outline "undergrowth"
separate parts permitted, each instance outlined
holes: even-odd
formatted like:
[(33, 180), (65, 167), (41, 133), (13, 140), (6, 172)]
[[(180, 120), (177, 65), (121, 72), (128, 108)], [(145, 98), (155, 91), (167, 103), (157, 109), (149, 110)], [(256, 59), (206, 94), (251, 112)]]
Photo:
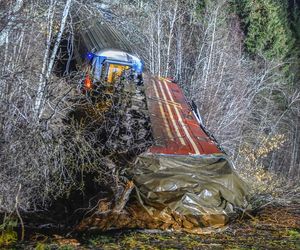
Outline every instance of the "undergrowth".
[(16, 233), (15, 229), (17, 225), (17, 220), (13, 219), (8, 216), (4, 216), (4, 218), (2, 224), (0, 224), (0, 248), (8, 246), (17, 242), (18, 238), (17, 231)]

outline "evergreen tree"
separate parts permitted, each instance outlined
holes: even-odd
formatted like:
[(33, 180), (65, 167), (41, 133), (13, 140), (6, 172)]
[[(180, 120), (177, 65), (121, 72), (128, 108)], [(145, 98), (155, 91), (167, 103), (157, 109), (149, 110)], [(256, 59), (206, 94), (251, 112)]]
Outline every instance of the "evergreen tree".
[(284, 60), (292, 56), (295, 45), (295, 38), (291, 28), (291, 24), (289, 21), (288, 4), (288, 0), (244, 0), (240, 1), (235, 1), (235, 5), (238, 13), (242, 19), (246, 35), (245, 44), (248, 51), (254, 54), (261, 53), (270, 59), (275, 58), (280, 60)]

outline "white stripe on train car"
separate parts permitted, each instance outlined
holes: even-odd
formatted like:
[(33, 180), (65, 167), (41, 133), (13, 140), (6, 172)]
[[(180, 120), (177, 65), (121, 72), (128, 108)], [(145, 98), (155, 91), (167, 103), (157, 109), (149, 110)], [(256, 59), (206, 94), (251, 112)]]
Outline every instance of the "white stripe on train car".
[[(179, 122), (181, 125), (185, 133), (193, 148), (195, 153), (198, 154), (200, 154), (200, 152), (195, 142), (191, 136), (183, 121), (178, 109), (175, 105), (174, 108), (176, 112)], [(166, 82), (166, 81), (163, 80), (163, 82), (170, 98), (173, 103), (174, 101), (172, 94), (171, 94), (168, 86)]]
[(161, 101), (158, 100), (161, 99), (159, 96), (158, 90), (156, 86), (155, 81), (152, 79), (153, 84), (155, 92), (156, 97), (157, 97), (160, 110), (160, 112), (161, 112), (165, 127), (166, 127), (168, 137), (173, 141), (174, 141), (171, 131), (170, 127), (168, 122), (164, 111), (162, 105)]
[[(174, 118), (173, 113), (168, 102), (167, 102), (166, 103), (166, 104), (168, 111), (170, 115), (171, 120), (175, 129), (177, 136), (179, 139), (181, 144), (185, 146), (186, 144), (185, 140), (183, 139), (176, 121)], [(160, 88), (164, 99), (167, 101), (169, 100), (167, 98), (160, 80), (156, 81), (158, 82)]]

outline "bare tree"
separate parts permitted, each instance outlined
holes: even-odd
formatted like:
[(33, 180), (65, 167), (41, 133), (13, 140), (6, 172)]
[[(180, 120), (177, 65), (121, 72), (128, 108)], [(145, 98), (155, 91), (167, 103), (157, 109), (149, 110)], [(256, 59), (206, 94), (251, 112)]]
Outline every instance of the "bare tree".
[[(67, 187), (66, 183), (71, 183), (68, 174), (61, 153), (64, 147), (63, 142), (60, 140), (64, 115), (70, 110), (70, 105), (65, 97), (71, 88), (66, 83), (66, 79), (60, 79), (50, 74), (47, 81), (48, 87), (43, 94), (43, 101), (48, 104), (44, 109), (44, 117), (38, 123), (35, 117), (35, 103), (43, 65), (43, 60), (49, 62), (48, 56), (51, 44), (56, 33), (54, 27), (62, 13), (61, 2), (53, 1), (46, 3), (42, 1), (29, 2), (17, 1), (12, 5), (6, 5), (9, 16), (7, 24), (1, 32), (1, 36), (6, 42), (0, 46), (1, 53), (0, 88), (0, 108), (1, 112), (0, 121), (0, 157), (1, 161), (0, 210), (7, 212), (20, 208), (20, 210), (34, 209), (48, 201), (51, 193), (62, 194), (64, 189), (58, 187), (55, 176), (63, 176), (61, 185)], [(48, 55), (44, 57), (42, 51), (48, 51)], [(53, 68), (53, 59), (49, 68)], [(15, 203), (18, 195), (18, 204)], [(46, 43), (42, 43), (46, 37)], [(43, 67), (49, 69), (48, 65)]]
[(8, 43), (9, 41), (9, 34), (12, 30), (16, 24), (15, 22), (17, 13), (20, 11), (23, 6), (24, 3), (23, 0), (17, 0), (14, 4), (14, 5), (10, 7), (7, 14), (7, 18), (6, 18), (8, 21), (5, 27), (1, 30), (0, 35), (0, 45), (1, 47), (4, 43)]
[(67, 0), (64, 9), (60, 25), (60, 29), (58, 32), (56, 40), (53, 47), (51, 55), (48, 62), (48, 57), (50, 52), (50, 48), (52, 35), (53, 20), (55, 1), (51, 1), (49, 10), (48, 14), (49, 22), (49, 34), (47, 40), (47, 47), (44, 56), (43, 62), (43, 66), (38, 87), (37, 94), (34, 111), (36, 117), (40, 117), (42, 113), (43, 100), (44, 96), (45, 89), (51, 75), (53, 67), (57, 53), (65, 27), (70, 8), (71, 8), (72, 0)]

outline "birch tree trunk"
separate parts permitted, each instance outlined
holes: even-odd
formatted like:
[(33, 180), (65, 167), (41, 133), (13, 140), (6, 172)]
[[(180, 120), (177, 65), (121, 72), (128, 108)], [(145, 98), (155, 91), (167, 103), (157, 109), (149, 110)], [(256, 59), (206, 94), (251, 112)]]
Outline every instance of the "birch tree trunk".
[(158, 69), (157, 73), (160, 78), (161, 75), (161, 32), (162, 26), (161, 28), (161, 23), (162, 5), (162, 1), (160, 0), (159, 3), (157, 17), (157, 64)]
[[(51, 74), (57, 53), (61, 40), (65, 27), (70, 8), (73, 0), (67, 0), (64, 9), (61, 22), (60, 25), (60, 29), (57, 36), (48, 64), (47, 66), (47, 62), (48, 56), (50, 52), (50, 43), (49, 39), (48, 42), (44, 58), (42, 73), (41, 72), (40, 81), (38, 87), (37, 96), (35, 101), (34, 110), (34, 115), (37, 120), (42, 114), (45, 99), (44, 101), (45, 90)], [(54, 14), (49, 12), (50, 18), (54, 18), (50, 16), (53, 15)], [(52, 8), (56, 4), (52, 2)], [(52, 27), (50, 30), (52, 34)]]
[(23, 6), (23, 0), (17, 0), (11, 12), (11, 13), (8, 18), (9, 19), (8, 23), (4, 29), (0, 32), (0, 46), (1, 46), (6, 42), (8, 42), (8, 38), (9, 34), (12, 29), (16, 19), (16, 15), (18, 11), (19, 12)]
[(178, 3), (178, 1), (176, 1), (174, 9), (173, 15), (170, 22), (170, 27), (168, 39), (167, 53), (166, 64), (165, 77), (168, 77), (169, 72), (170, 56), (171, 47), (172, 43), (173, 33), (175, 23), (177, 15)]

